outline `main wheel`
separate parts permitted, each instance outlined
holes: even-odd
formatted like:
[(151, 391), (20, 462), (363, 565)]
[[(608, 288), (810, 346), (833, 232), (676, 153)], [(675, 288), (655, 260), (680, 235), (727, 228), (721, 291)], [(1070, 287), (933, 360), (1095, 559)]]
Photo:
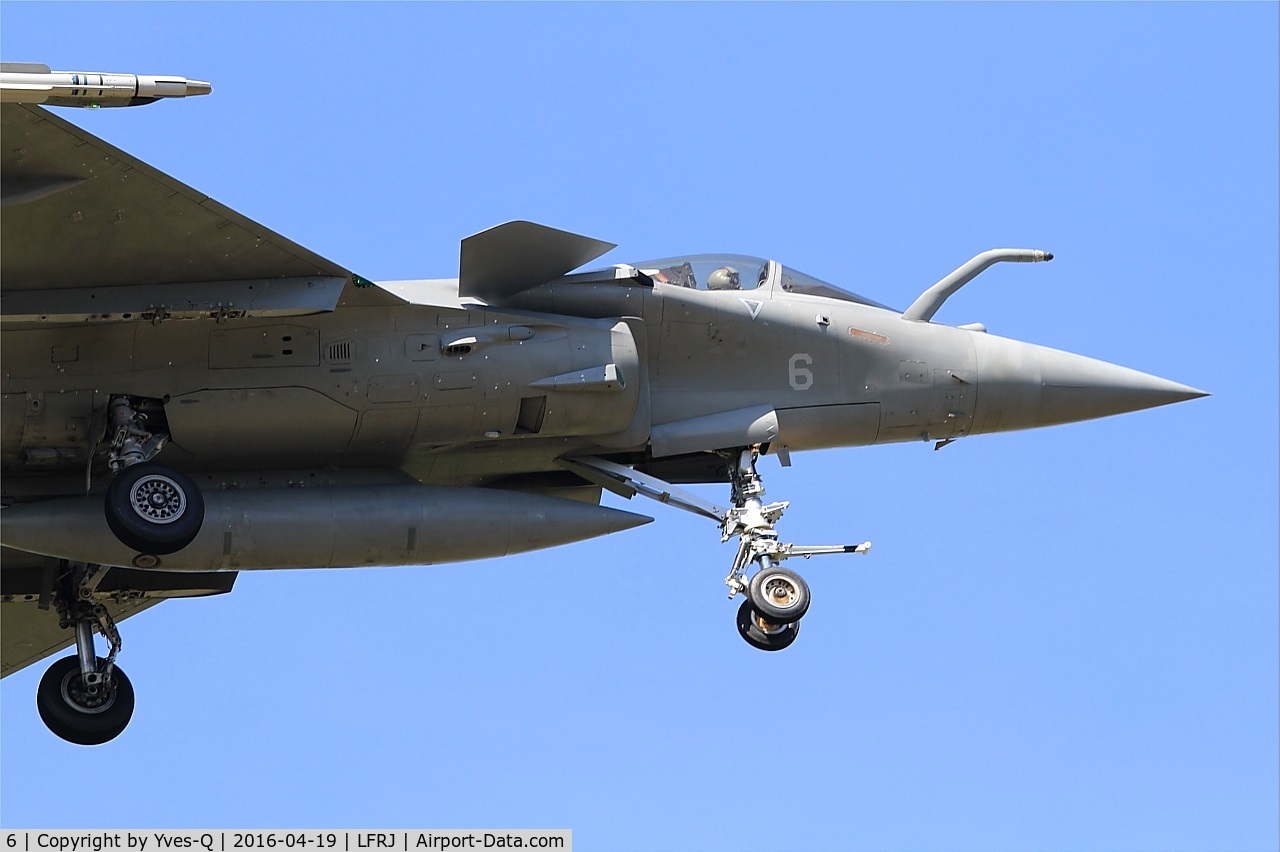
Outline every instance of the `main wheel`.
[(762, 618), (753, 610), (751, 602), (747, 600), (741, 605), (737, 617), (737, 627), (742, 638), (754, 647), (766, 651), (778, 651), (784, 649), (794, 642), (799, 630), (799, 623), (777, 624)]
[(808, 586), (798, 574), (785, 568), (773, 566), (758, 571), (751, 580), (746, 594), (754, 610), (761, 616), (773, 622), (784, 623), (797, 622), (804, 616), (810, 606), (810, 594)]
[(176, 552), (190, 543), (198, 533), (204, 520), (204, 502), (198, 487), (188, 476), (170, 467), (149, 462), (130, 466), (115, 476), (106, 492), (105, 509), (107, 524), (119, 540), (128, 547), (141, 553), (159, 555)]
[(90, 693), (84, 683), (77, 655), (57, 660), (42, 677), (37, 692), (37, 707), (41, 718), (49, 729), (60, 738), (81, 745), (95, 745), (104, 743), (118, 736), (130, 721), (135, 706), (135, 695), (131, 683), (120, 668), (114, 667), (110, 684), (99, 687), (97, 693)]

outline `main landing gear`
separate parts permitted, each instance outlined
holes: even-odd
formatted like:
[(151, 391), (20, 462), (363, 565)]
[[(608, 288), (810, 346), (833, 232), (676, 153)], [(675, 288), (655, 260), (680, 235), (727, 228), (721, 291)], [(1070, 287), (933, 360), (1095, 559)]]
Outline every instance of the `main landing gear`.
[[(134, 709), (134, 691), (129, 679), (114, 663), (121, 646), (119, 633), (104, 604), (95, 600), (96, 583), (104, 574), (98, 566), (69, 566), (59, 582), (57, 604), (62, 627), (75, 629), (76, 654), (56, 661), (42, 677), (37, 692), (37, 709), (46, 726), (59, 738), (81, 745), (98, 745), (117, 737), (128, 724)], [(106, 658), (97, 657), (93, 635), (95, 628), (108, 640), (109, 652)]]
[(129, 548), (139, 552), (137, 567), (155, 567), (158, 556), (173, 553), (190, 544), (200, 530), (204, 519), (204, 501), (196, 484), (180, 471), (151, 461), (168, 438), (162, 431), (150, 432), (147, 412), (136, 407), (127, 396), (112, 397), (109, 412), (109, 463), (115, 474), (108, 488), (104, 504), (106, 522), (118, 539)]
[[(757, 445), (739, 450), (729, 459), (732, 507), (723, 509), (669, 483), (614, 462), (594, 457), (561, 460), (562, 466), (603, 487), (628, 497), (639, 494), (719, 522), (724, 543), (737, 536), (739, 548), (725, 582), (731, 599), (741, 593), (745, 598), (737, 613), (737, 627), (742, 638), (757, 649), (774, 652), (788, 647), (798, 635), (799, 623), (810, 607), (810, 590), (800, 575), (778, 564), (789, 557), (844, 553), (866, 553), (871, 547), (870, 541), (855, 545), (796, 545), (779, 541), (776, 526), (789, 502), (763, 503), (765, 488), (755, 466), (761, 449)], [(756, 573), (747, 579), (753, 565)]]
[[(105, 436), (107, 460), (114, 475), (105, 495), (104, 507), (106, 522), (119, 541), (138, 554), (133, 561), (137, 568), (157, 567), (161, 557), (184, 548), (198, 535), (204, 520), (204, 500), (194, 481), (180, 471), (152, 461), (167, 440), (162, 402), (116, 395), (110, 399)], [(61, 562), (62, 572), (56, 583), (56, 600), (62, 629), (74, 629), (76, 654), (56, 661), (46, 672), (37, 689), (37, 707), (42, 720), (59, 738), (82, 745), (98, 745), (119, 736), (133, 716), (135, 697), (131, 682), (115, 662), (121, 646), (120, 635), (104, 603), (96, 598), (97, 585), (106, 572), (100, 566)], [(108, 656), (98, 657), (94, 637), (95, 630), (108, 640)]]

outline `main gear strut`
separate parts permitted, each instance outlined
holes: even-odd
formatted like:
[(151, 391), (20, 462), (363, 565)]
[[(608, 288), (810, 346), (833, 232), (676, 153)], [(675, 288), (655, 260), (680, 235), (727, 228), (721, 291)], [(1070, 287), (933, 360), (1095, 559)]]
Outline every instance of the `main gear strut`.
[[(108, 741), (122, 732), (131, 717), (134, 706), (134, 693), (128, 678), (114, 663), (121, 646), (121, 638), (107, 607), (96, 598), (97, 584), (105, 573), (100, 566), (64, 563), (57, 596), (60, 625), (65, 629), (74, 629), (77, 654), (57, 660), (44, 674), (37, 692), (37, 706), (42, 719), (54, 734), (73, 743), (95, 745)], [(107, 658), (97, 657), (93, 635), (95, 627), (110, 644)]]
[[(94, 594), (105, 572), (97, 565), (81, 565), (68, 572), (64, 580), (63, 592), (58, 597), (59, 624), (64, 629), (75, 628), (77, 656), (84, 685), (90, 694), (96, 693), (100, 687), (109, 687), (116, 659), (122, 644), (119, 632), (105, 605), (95, 599)], [(93, 632), (95, 628), (107, 639), (109, 646), (108, 656), (99, 664), (94, 645)]]
[(157, 567), (161, 556), (176, 552), (191, 543), (202, 527), (204, 516), (204, 503), (197, 484), (183, 472), (152, 461), (169, 438), (161, 404), (153, 400), (136, 400), (122, 395), (111, 397), (106, 431), (107, 459), (114, 476), (104, 497), (104, 510), (108, 525), (119, 541), (138, 553), (133, 565), (140, 568)]
[(147, 427), (148, 415), (143, 411), (137, 410), (128, 396), (115, 396), (110, 399), (107, 429), (108, 445), (108, 459), (111, 470), (117, 473), (130, 466), (149, 461), (155, 457), (168, 439), (168, 435), (163, 433), (153, 434)]

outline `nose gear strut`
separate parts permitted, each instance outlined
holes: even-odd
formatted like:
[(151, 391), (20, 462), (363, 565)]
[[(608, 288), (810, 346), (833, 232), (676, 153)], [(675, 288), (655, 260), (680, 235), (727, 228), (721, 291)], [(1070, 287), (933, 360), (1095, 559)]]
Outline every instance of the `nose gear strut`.
[(765, 570), (792, 556), (810, 557), (815, 555), (868, 552), (871, 546), (869, 540), (856, 545), (796, 545), (779, 541), (776, 524), (790, 503), (786, 501), (763, 504), (765, 488), (755, 466), (759, 453), (758, 446), (741, 450), (730, 472), (733, 507), (726, 511), (722, 524), (722, 543), (735, 536), (739, 536), (739, 549), (725, 583), (730, 589), (729, 598), (748, 592), (747, 571), (751, 563), (757, 563)]
[[(847, 553), (867, 553), (872, 543), (868, 541), (855, 545), (799, 545), (780, 541), (776, 525), (790, 502), (764, 503), (765, 487), (756, 468), (761, 446), (755, 445), (734, 452), (729, 469), (732, 507), (722, 508), (665, 481), (617, 463), (596, 457), (561, 459), (560, 465), (597, 485), (628, 498), (638, 494), (719, 522), (722, 542), (738, 537), (738, 549), (726, 580), (730, 599), (742, 593), (747, 599), (738, 612), (738, 630), (747, 642), (764, 650), (780, 650), (791, 644), (797, 633), (799, 620), (808, 611), (809, 590), (801, 576), (778, 565), (789, 557)], [(758, 565), (757, 573), (748, 580), (751, 565)]]

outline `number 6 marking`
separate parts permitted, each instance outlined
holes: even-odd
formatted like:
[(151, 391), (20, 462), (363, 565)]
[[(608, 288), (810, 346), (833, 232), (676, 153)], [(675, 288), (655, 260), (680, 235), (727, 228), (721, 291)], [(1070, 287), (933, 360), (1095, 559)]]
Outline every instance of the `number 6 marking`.
[(813, 374), (807, 367), (813, 363), (813, 358), (806, 353), (796, 353), (789, 359), (789, 379), (791, 387), (798, 391), (808, 390), (812, 387), (814, 380)]

